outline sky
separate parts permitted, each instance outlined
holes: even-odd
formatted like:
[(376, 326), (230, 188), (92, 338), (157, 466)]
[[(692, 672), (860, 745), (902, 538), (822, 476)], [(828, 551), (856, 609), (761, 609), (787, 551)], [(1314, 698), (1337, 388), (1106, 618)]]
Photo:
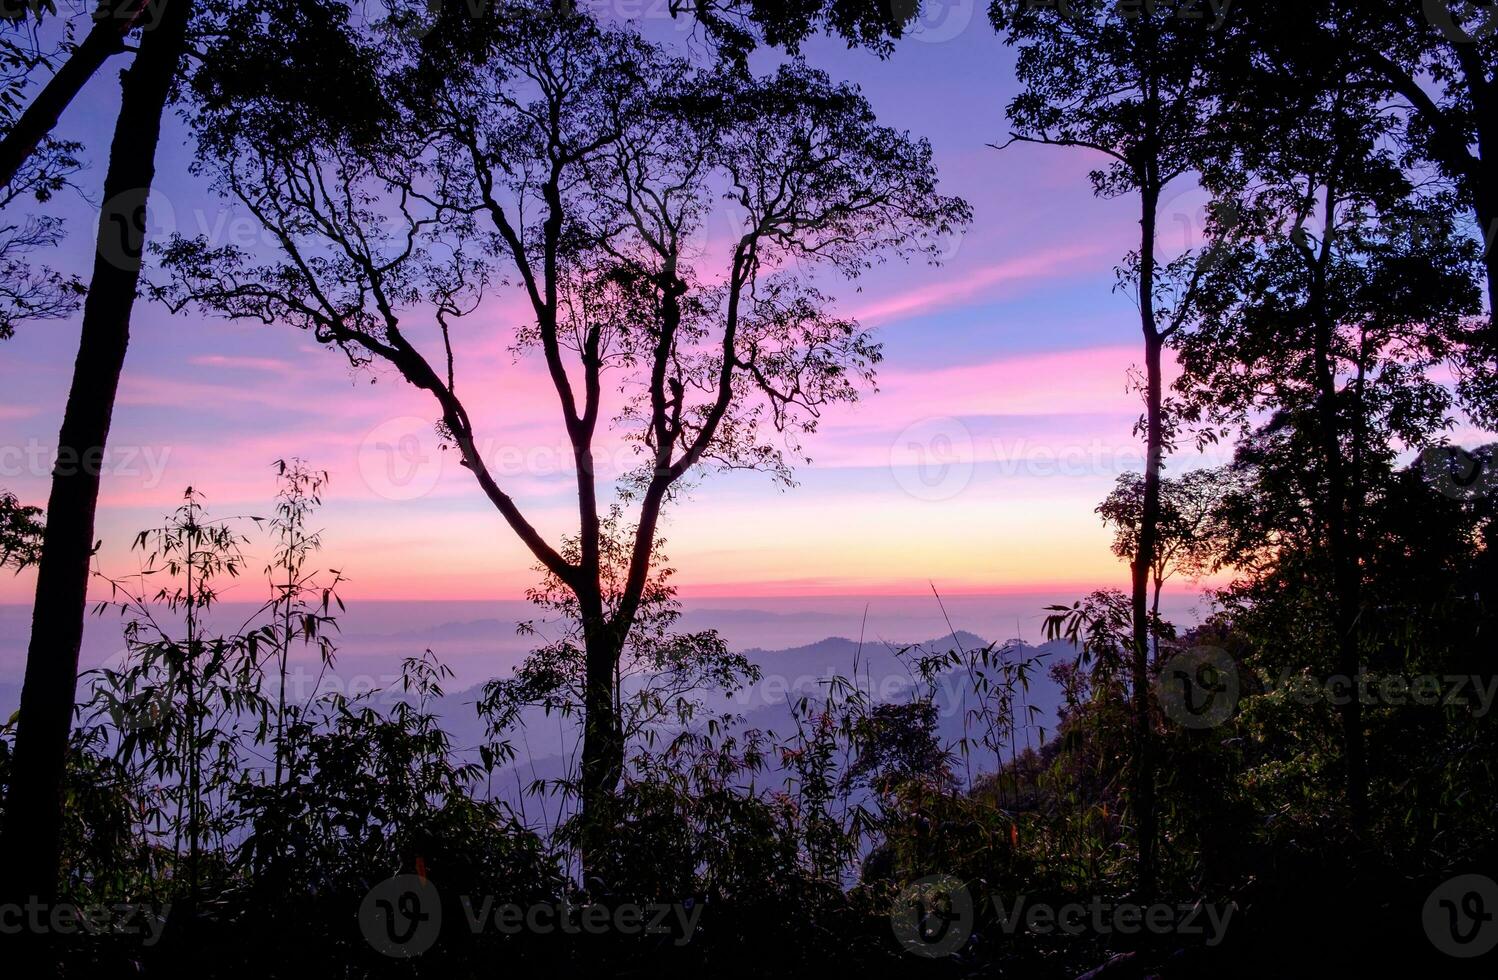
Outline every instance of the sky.
[[(856, 596), (1040, 592), (1060, 597), (1128, 580), (1093, 509), (1121, 472), (1143, 468), (1133, 426), (1141, 408), (1127, 376), (1141, 358), (1136, 310), (1126, 294), (1114, 291), (1114, 267), (1135, 242), (1137, 219), (1131, 200), (1096, 200), (1086, 175), (1098, 162), (1084, 151), (1020, 145), (995, 150), (1008, 134), (1003, 109), (1015, 92), (1011, 54), (994, 35), (976, 0), (930, 4), (921, 27), (885, 61), (825, 39), (807, 46), (808, 62), (860, 85), (883, 123), (931, 140), (945, 193), (962, 195), (976, 212), (971, 229), (946, 243), (943, 266), (886, 264), (858, 283), (818, 282), (885, 345), (877, 393), (826, 414), (790, 489), (757, 472), (710, 475), (668, 512), (663, 531), (684, 597)], [(176, 505), (185, 486), (200, 490), (214, 516), (268, 515), (276, 487), (272, 462), (300, 456), (332, 477), (321, 516), (326, 562), (347, 576), (346, 599), (514, 599), (536, 580), (533, 562), (463, 468), (438, 450), (429, 398), (386, 371), (352, 371), (342, 356), (289, 327), (227, 323), (138, 304), (98, 509), (99, 570), (118, 577), (137, 567), (130, 540)], [(533, 522), (553, 541), (572, 529), (575, 511), (559, 412), (540, 366), (506, 354), (515, 298), (499, 296), (474, 319), (479, 336), (459, 367), (484, 455)], [(77, 318), (26, 326), (0, 348), (0, 486), (42, 504), (78, 338)], [(163, 134), (151, 233), (207, 234), (216, 242), (254, 243), (256, 228), (190, 172), (191, 145), (177, 120)], [(96, 202), (117, 98), (117, 62), (98, 76), (59, 126), (61, 135), (85, 141), (91, 166), (78, 182)], [(91, 253), (93, 222), (89, 201), (70, 195), (58, 204), (71, 233), (53, 264), (83, 273)], [(1166, 249), (1186, 247), (1201, 226), (1201, 201), (1188, 190), (1165, 203), (1161, 236)], [(608, 16), (635, 15), (652, 37), (681, 39), (681, 32), (649, 1), (609, 0)], [(29, 603), (35, 579), (26, 574), (0, 579), (0, 602)], [(261, 564), (269, 550), (256, 538), (247, 549)], [(1175, 468), (1222, 460), (1182, 456)]]

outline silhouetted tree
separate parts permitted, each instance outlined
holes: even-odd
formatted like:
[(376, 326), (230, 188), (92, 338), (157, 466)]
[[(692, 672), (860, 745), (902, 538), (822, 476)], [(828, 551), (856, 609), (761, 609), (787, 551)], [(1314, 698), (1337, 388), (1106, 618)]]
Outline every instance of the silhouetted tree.
[[(49, 519), (40, 557), (32, 633), (16, 739), (14, 778), (10, 786), (0, 852), (15, 855), (14, 895), (48, 897), (55, 891), (57, 810), (75, 689), (101, 465), (128, 340), (130, 319), (139, 286), (146, 229), (146, 209), (155, 175), (155, 153), (165, 109), (177, 89), (192, 34), (216, 40), (220, 48), (250, 47), (244, 39), (305, 34), (315, 55), (296, 65), (284, 59), (276, 63), (276, 76), (288, 85), (304, 80), (310, 68), (350, 77), (348, 62), (337, 59), (337, 31), (319, 30), (326, 22), (346, 23), (348, 7), (301, 0), (264, 9), (206, 0), (166, 0), (148, 7), (116, 6), (95, 26), (124, 31), (114, 14), (140, 29), (141, 40), (130, 68), (123, 74), (121, 102), (104, 182), (92, 276), (84, 306), (80, 346), (60, 435), (48, 507)], [(23, 154), (20, 173), (33, 166)], [(211, 106), (206, 93), (198, 91), (199, 101)], [(192, 27), (199, 12), (205, 21)]]
[(284, 768), (285, 734), (289, 722), (294, 722), (298, 710), (288, 699), (287, 683), (292, 649), (297, 645), (315, 650), (323, 665), (331, 665), (334, 649), (328, 631), (336, 628), (331, 609), (344, 607), (337, 591), (343, 577), (336, 569), (323, 577), (307, 563), (322, 546), (321, 532), (309, 524), (314, 514), (322, 505), (322, 495), (330, 482), (328, 472), (312, 469), (303, 459), (295, 458), (274, 463), (280, 483), (273, 517), (268, 524), (277, 538), (273, 554), (264, 571), (273, 587), (271, 636), (276, 678), (274, 737), (268, 730), (262, 735), (274, 743), (276, 756), (274, 782), (280, 784)]
[[(178, 239), (165, 252), (173, 280), (162, 296), (231, 317), (293, 324), (345, 352), (356, 365), (382, 360), (437, 401), (439, 428), (504, 519), (547, 571), (576, 595), (587, 660), (582, 785), (584, 813), (598, 812), (619, 780), (624, 759), (612, 679), (650, 580), (651, 552), (662, 510), (704, 466), (766, 469), (788, 480), (790, 463), (826, 405), (853, 400), (872, 379), (879, 349), (855, 323), (831, 314), (829, 301), (794, 270), (822, 266), (852, 276), (889, 252), (933, 251), (938, 236), (969, 218), (966, 204), (937, 194), (929, 146), (878, 125), (858, 92), (796, 62), (761, 80), (740, 71), (697, 71), (628, 32), (603, 29), (589, 17), (553, 12), (544, 3), (448, 24), (410, 44), (404, 63), (385, 52), (378, 92), (412, 94), (379, 121), (362, 120), (368, 100), (332, 119), (284, 103), (285, 91), (265, 92), (261, 79), (225, 72), (216, 90), (240, 93), (200, 126), (205, 169), (270, 231), (283, 252), (279, 264), (259, 265), (239, 250)], [(459, 332), (488, 282), (513, 281), (532, 318), (518, 333), (518, 351), (539, 354), (554, 386), (576, 473), (579, 519), (577, 556), (571, 560), (543, 537), (497, 480), (478, 450), (474, 423), (457, 387)], [(637, 448), (638, 468), (620, 481), (621, 498), (635, 507), (628, 569), (616, 605), (605, 602), (595, 435), (607, 409), (605, 383), (628, 396), (616, 418)], [(716, 201), (734, 235), (721, 257), (696, 252)], [(409, 330), (429, 310), (436, 356), (421, 351)]]
[[(1384, 103), (1390, 122), (1389, 135), (1403, 150), (1403, 163), (1425, 181), (1436, 177), (1449, 184), (1472, 221), (1464, 230), (1482, 242), (1482, 260), (1488, 303), (1487, 316), (1474, 315), (1462, 387), (1475, 409), (1490, 426), (1498, 399), (1498, 337), (1491, 320), (1498, 301), (1498, 111), (1498, 21), (1489, 5), (1458, 0), (1320, 0), (1310, 3), (1276, 0), (1235, 9), (1224, 48), (1233, 52), (1220, 91), (1249, 110), (1312, 105), (1326, 79), (1340, 72), (1338, 82)], [(1261, 129), (1260, 138), (1274, 138)]]
[[(1450, 195), (1431, 190), (1405, 171), (1390, 134), (1395, 122), (1346, 65), (1327, 58), (1318, 73), (1297, 78), (1297, 98), (1265, 106), (1242, 102), (1222, 113), (1223, 130), (1232, 133), (1233, 161), (1220, 172), (1240, 221), (1223, 235), (1222, 248), (1202, 290), (1201, 314), (1192, 331), (1177, 337), (1186, 374), (1182, 386), (1191, 420), (1233, 425), (1242, 433), (1267, 423), (1258, 464), (1278, 472), (1313, 520), (1327, 560), (1339, 674), (1351, 677), (1359, 673), (1364, 551), (1363, 522), (1373, 464), (1387, 467), (1397, 445), (1419, 446), (1450, 423), (1452, 392), (1431, 375), (1432, 368), (1459, 360), (1465, 348), (1464, 322), (1481, 308), (1476, 246), (1461, 228), (1461, 210)], [(1355, 697), (1343, 705), (1347, 800), (1357, 821), (1367, 811), (1361, 706)]]
[(0, 569), (9, 568), (18, 572), (38, 561), (43, 528), (41, 508), (21, 504), (15, 495), (7, 491), (0, 491)]
[[(725, 696), (759, 679), (760, 671), (742, 654), (734, 653), (715, 629), (687, 633), (677, 630), (681, 610), (659, 538), (651, 556), (650, 578), (640, 595), (634, 622), (613, 665), (614, 737), (626, 752), (655, 750), (659, 737), (692, 725), (703, 708), (702, 695), (716, 692)], [(559, 617), (559, 634), (528, 655), (511, 677), (488, 683), (479, 706), (495, 738), (503, 741), (529, 708), (540, 708), (547, 716), (586, 720), (589, 678), (585, 619), (575, 590), (541, 566), (542, 583), (528, 592), (528, 600)], [(600, 592), (606, 615), (615, 615), (625, 596), (634, 547), (632, 529), (624, 525), (621, 509), (615, 506), (600, 520)], [(570, 562), (580, 562), (580, 540), (571, 536), (563, 542), (562, 555)], [(535, 623), (522, 623), (522, 633), (540, 637), (540, 628)]]
[[(63, 236), (60, 220), (46, 215), (16, 214), (25, 202), (45, 203), (70, 183), (83, 166), (77, 156), (82, 147), (78, 142), (43, 137), (34, 140), (11, 165), (0, 167), (0, 285), (0, 340), (8, 339), (21, 321), (57, 319), (77, 311), (83, 290), (79, 280), (33, 264), (30, 256), (59, 244)], [(36, 75), (45, 68), (48, 59), (35, 33), (36, 24), (27, 18), (25, 7), (0, 13), (0, 156), (5, 151), (33, 108), (17, 114)], [(41, 20), (42, 9), (38, 7), (35, 20)]]
[[(1437, 0), (1420, 4), (1386, 3), (1349, 5), (1366, 20), (1355, 28), (1343, 17), (1335, 26), (1335, 34), (1352, 42), (1354, 55), (1381, 76), (1390, 90), (1409, 105), (1410, 115), (1406, 131), (1411, 145), (1425, 158), (1436, 163), (1453, 180), (1475, 216), (1482, 241), (1490, 311), (1498, 310), (1498, 251), (1493, 247), (1498, 231), (1498, 106), (1498, 46), (1492, 9), (1455, 0)], [(1490, 332), (1486, 342), (1488, 355), (1498, 354), (1498, 342)]]
[(669, 0), (673, 15), (692, 14), (703, 24), (707, 32), (733, 53), (751, 51), (759, 41), (796, 52), (804, 41), (818, 32), (825, 32), (845, 39), (849, 46), (864, 46), (886, 56), (920, 14), (920, 0), (894, 0), (890, 2), (870, 3), (859, 0)]
[(167, 0), (153, 30), (143, 32), (138, 53), (122, 80), (122, 97), (104, 183), (92, 277), (84, 310), (80, 345), (59, 438), (40, 559), (27, 666), (16, 733), (13, 774), (6, 803), (0, 850), (9, 866), (5, 890), (12, 896), (49, 902), (57, 889), (62, 781), (72, 719), (102, 459), (129, 337), (130, 320), (140, 276), (146, 202), (155, 175), (155, 155), (163, 116), (187, 42), (187, 30), (193, 6), (190, 0)]
[(1137, 828), (1137, 887), (1142, 896), (1154, 891), (1156, 834), (1154, 765), (1151, 757), (1149, 658), (1151, 628), (1148, 589), (1159, 536), (1161, 467), (1170, 432), (1163, 399), (1162, 353), (1168, 340), (1191, 319), (1201, 272), (1211, 264), (1189, 253), (1177, 256), (1162, 254), (1156, 230), (1165, 189), (1195, 172), (1213, 135), (1211, 88), (1206, 70), (1216, 45), (1212, 22), (1171, 5), (1134, 5), (1095, 0), (1053, 5), (993, 0), (989, 17), (1008, 43), (1018, 47), (1017, 73), (1023, 89), (1006, 110), (1014, 131), (1010, 141), (1089, 149), (1104, 159), (1091, 178), (1097, 196), (1136, 195), (1140, 206), (1140, 246), (1125, 258), (1118, 277), (1138, 306), (1143, 339), (1145, 412), (1140, 426), (1147, 449), (1136, 551), (1132, 559), (1134, 751), (1130, 786)]
[[(885, 57), (920, 15), (921, 0), (895, 0), (871, 3), (864, 0), (666, 0), (664, 8), (673, 18), (695, 20), (705, 36), (722, 56), (740, 62), (763, 43), (797, 54), (803, 43), (820, 32), (842, 38), (851, 47), (865, 47)], [(395, 21), (408, 31), (413, 28), (424, 33), (439, 24), (449, 29), (464, 21), (483, 17), (493, 5), (469, 0), (459, 3), (395, 5)], [(545, 6), (558, 13), (578, 13), (578, 0), (553, 0)]]
[[(35, 154), (46, 152), (57, 144), (48, 137), (62, 114), (85, 85), (111, 56), (125, 52), (127, 35), (139, 25), (150, 6), (146, 0), (126, 0), (122, 3), (101, 0), (93, 15), (94, 24), (82, 42), (72, 49), (57, 71), (19, 114), (8, 118), (0, 139), (0, 186), (12, 183)], [(11, 66), (17, 57), (25, 58), (13, 44), (4, 44), (2, 58)], [(35, 4), (34, 15), (39, 22), (45, 10), (56, 15), (55, 5), (48, 2)], [(13, 22), (26, 20), (26, 8), (7, 7), (5, 17), (19, 13)], [(21, 101), (19, 92), (7, 94), (3, 104), (8, 111)]]
[[(1194, 469), (1175, 478), (1163, 477), (1160, 486), (1160, 510), (1155, 556), (1150, 566), (1152, 585), (1151, 616), (1158, 621), (1160, 597), (1164, 582), (1177, 573), (1196, 581), (1217, 569), (1222, 548), (1221, 504), (1224, 496), (1232, 491), (1236, 477), (1230, 467)], [(1137, 542), (1143, 506), (1143, 480), (1138, 473), (1123, 473), (1117, 478), (1114, 489), (1095, 510), (1114, 531), (1113, 550), (1117, 556), (1131, 561), (1137, 553)]]

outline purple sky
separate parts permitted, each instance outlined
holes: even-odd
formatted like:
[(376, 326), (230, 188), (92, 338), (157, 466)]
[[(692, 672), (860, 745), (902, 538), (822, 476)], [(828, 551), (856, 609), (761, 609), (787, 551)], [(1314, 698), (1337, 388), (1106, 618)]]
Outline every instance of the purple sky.
[[(1125, 574), (1092, 510), (1120, 471), (1141, 468), (1126, 370), (1139, 359), (1134, 309), (1126, 295), (1113, 293), (1113, 268), (1137, 231), (1131, 202), (1093, 199), (1085, 152), (1026, 146), (992, 150), (1007, 134), (1002, 110), (1014, 91), (1011, 53), (995, 37), (977, 3), (941, 5), (888, 62), (820, 40), (806, 50), (811, 63), (861, 84), (883, 122), (931, 139), (946, 191), (967, 197), (977, 214), (970, 232), (951, 243), (944, 267), (885, 265), (860, 284), (836, 288), (840, 309), (877, 328), (886, 353), (878, 395), (828, 416), (792, 491), (753, 473), (711, 477), (670, 513), (665, 532), (686, 595), (916, 594), (935, 584), (951, 594), (1124, 583)], [(515, 598), (534, 580), (530, 560), (463, 469), (437, 455), (426, 398), (385, 373), (376, 385), (291, 328), (236, 325), (185, 317), (142, 303), (137, 312), (100, 509), (101, 567), (115, 576), (131, 570), (130, 537), (172, 507), (187, 484), (204, 490), (214, 514), (265, 514), (274, 491), (271, 460), (298, 454), (332, 473), (323, 520), (328, 560), (349, 575), (351, 598)], [(535, 364), (513, 364), (493, 343), (469, 362), (469, 375), (493, 395), (478, 401), (479, 438), (536, 524), (554, 539), (573, 517), (560, 423)], [(76, 348), (78, 323), (28, 325), (0, 350), (0, 485), (40, 504)], [(188, 170), (190, 152), (180, 123), (166, 131), (151, 226), (253, 245), (257, 233), (244, 215), (224, 208)], [(92, 166), (79, 182), (96, 199), (117, 93), (116, 73), (105, 71), (63, 121), (62, 134), (85, 141)], [(85, 272), (93, 239), (90, 204), (70, 197), (60, 202), (72, 232), (55, 265)], [(1201, 224), (1200, 201), (1188, 192), (1166, 206), (1161, 239), (1167, 248), (1185, 247)], [(29, 602), (34, 580), (25, 575), (0, 581), (0, 602)], [(670, 22), (647, 18), (648, 33), (681, 38)]]

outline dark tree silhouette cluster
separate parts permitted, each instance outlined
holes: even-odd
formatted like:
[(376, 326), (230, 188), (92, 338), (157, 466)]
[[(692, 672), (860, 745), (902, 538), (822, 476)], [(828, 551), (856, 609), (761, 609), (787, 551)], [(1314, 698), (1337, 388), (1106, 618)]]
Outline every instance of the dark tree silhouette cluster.
[[(1126, 382), (1139, 397), (1143, 472), (1121, 474), (1096, 509), (1130, 581), (1047, 607), (1045, 645), (985, 642), (956, 629), (935, 644), (879, 649), (860, 640), (847, 667), (747, 710), (738, 698), (766, 693), (766, 659), (683, 617), (662, 535), (668, 516), (728, 470), (791, 487), (825, 413), (873, 394), (883, 349), (832, 297), (887, 261), (937, 261), (973, 210), (941, 189), (929, 144), (881, 123), (864, 94), (803, 58), (819, 36), (871, 51), (898, 73), (900, 44), (924, 16), (918, 0), (662, 0), (681, 44), (574, 0), (244, 3), (236, 0), (110, 0), (84, 12), (39, 2), (0, 10), (0, 339), (81, 313), (81, 331), (45, 510), (0, 490), (0, 569), (36, 576), (21, 707), (0, 729), (0, 942), (26, 976), (374, 977), (515, 975), (1192, 977), (1350, 974), (1388, 966), (1391, 949), (1444, 971), (1488, 965), (1498, 940), (1498, 735), (1491, 644), (1498, 582), (1498, 446), (1455, 444), (1498, 421), (1498, 21), (1483, 4), (1365, 0), (1224, 4), (995, 0), (973, 26), (1015, 64), (1006, 133), (982, 134), (996, 175), (1015, 156), (1082, 155), (1097, 197), (1127, 200), (1139, 227), (1115, 271), (1141, 358)], [(136, 308), (149, 301), (208, 332), (224, 319), (280, 331), (369, 378), (422, 392), (433, 431), (494, 511), (473, 533), (518, 539), (535, 563), (533, 649), (511, 673), (463, 693), (433, 650), (413, 650), (385, 689), (347, 693), (321, 686), (337, 664), (344, 572), (323, 566), (319, 515), (333, 477), (301, 458), (276, 460), (269, 516), (218, 516), (198, 489), (134, 540), (135, 572), (105, 569), (95, 532), (102, 468)], [(543, 520), (485, 448), (502, 412), (528, 397), (493, 353), (536, 366), (567, 451), (565, 527)], [(254, 246), (147, 231), (158, 149), (178, 113), (198, 181), (260, 233)], [(90, 151), (104, 161), (88, 282), (48, 266), (64, 230), (48, 205), (81, 188)], [(124, 63), (111, 143), (95, 147), (53, 135), (80, 95), (115, 58)], [(100, 624), (119, 633), (119, 656), (78, 676), (91, 586)], [(1202, 616), (1191, 626), (1162, 614), (1162, 593), (1186, 582), (1201, 591)], [(1184, 194), (1206, 202), (1186, 243), (1169, 240)], [(256, 579), (266, 598), (231, 620), (222, 597)], [(1189, 468), (1189, 448), (1230, 447), (1224, 466)]]

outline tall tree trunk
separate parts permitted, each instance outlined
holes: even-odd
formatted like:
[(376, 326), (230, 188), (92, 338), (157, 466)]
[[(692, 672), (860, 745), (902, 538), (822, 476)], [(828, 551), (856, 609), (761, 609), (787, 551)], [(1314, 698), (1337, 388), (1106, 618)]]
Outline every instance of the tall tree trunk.
[(1498, 174), (1489, 180), (1485, 173), (1482, 178), (1472, 182), (1473, 213), (1478, 224), (1483, 245), (1482, 254), (1484, 265), (1486, 289), (1489, 302), (1489, 331), (1482, 337), (1488, 356), (1498, 355), (1498, 329), (1492, 329), (1492, 317), (1498, 310)]
[(1160, 654), (1159, 650), (1160, 646), (1159, 628), (1160, 620), (1159, 611), (1164, 579), (1161, 568), (1152, 569), (1152, 596), (1150, 606), (1150, 614), (1153, 632), (1154, 648), (1154, 654), (1157, 660)]
[(102, 461), (129, 336), (130, 319), (140, 277), (147, 201), (155, 172), (155, 155), (169, 94), (185, 50), (191, 0), (165, 0), (159, 22), (145, 32), (135, 61), (123, 76), (121, 101), (104, 188), (92, 282), (85, 304), (80, 345), (59, 439), (59, 460), (53, 472), (14, 756), (14, 767), (0, 849), (12, 895), (50, 901), (58, 888), (62, 783), (73, 712)]
[(1150, 662), (1153, 630), (1149, 604), (1150, 576), (1155, 563), (1160, 505), (1160, 479), (1164, 444), (1162, 413), (1162, 342), (1156, 321), (1153, 300), (1155, 242), (1159, 188), (1147, 180), (1141, 190), (1141, 234), (1139, 304), (1145, 349), (1146, 381), (1146, 456), (1143, 499), (1137, 549), (1132, 565), (1133, 657), (1131, 683), (1133, 691), (1134, 753), (1131, 782), (1137, 833), (1137, 891), (1140, 902), (1151, 902), (1156, 884), (1156, 823)]
[[(1494, 325), (1493, 318), (1498, 315), (1498, 252), (1494, 246), (1494, 236), (1498, 234), (1498, 174), (1494, 171), (1498, 162), (1498, 93), (1488, 71), (1488, 65), (1475, 44), (1457, 44), (1455, 49), (1472, 106), (1472, 122), (1475, 135), (1476, 156), (1470, 190), (1484, 245), (1483, 256), (1489, 300), (1489, 327), (1482, 340), (1485, 355), (1498, 358), (1498, 326)], [(1471, 152), (1464, 147), (1451, 146), (1450, 153)]]
[(1345, 793), (1355, 829), (1363, 828), (1367, 811), (1367, 776), (1361, 704), (1355, 692), (1361, 664), (1358, 623), (1361, 600), (1361, 578), (1357, 529), (1350, 522), (1356, 508), (1341, 447), (1341, 427), (1337, 410), (1338, 396), (1330, 346), (1333, 326), (1322, 313), (1317, 312), (1314, 339), (1318, 394), (1316, 403), (1318, 438), (1326, 484), (1324, 520), (1333, 580), (1334, 626), (1337, 639), (1337, 671), (1353, 683), (1354, 693), (1340, 707), (1345, 753)]
[(1467, 191), (1484, 246), (1482, 254), (1489, 305), (1488, 325), (1477, 340), (1487, 358), (1498, 358), (1498, 246), (1498, 164), (1498, 84), (1491, 78), (1483, 47), (1477, 44), (1454, 42), (1448, 46), (1459, 68), (1471, 109), (1470, 117), (1454, 110), (1444, 109), (1416, 76), (1382, 50), (1364, 52), (1368, 63), (1383, 76), (1390, 88), (1408, 101), (1429, 131), (1428, 149), (1435, 162)]
[(1133, 657), (1131, 683), (1133, 689), (1134, 751), (1132, 787), (1137, 828), (1137, 888), (1141, 902), (1151, 901), (1155, 890), (1157, 825), (1155, 807), (1155, 780), (1150, 665), (1153, 642), (1153, 625), (1149, 604), (1151, 558), (1156, 546), (1159, 509), (1160, 470), (1163, 453), (1163, 428), (1161, 424), (1161, 341), (1153, 335), (1146, 336), (1147, 428), (1145, 487), (1139, 538), (1139, 549), (1132, 564)]
[(618, 663), (622, 650), (622, 632), (613, 623), (595, 621), (596, 625), (584, 624), (585, 652), (584, 730), (581, 769), (582, 867), (585, 887), (607, 886), (599, 872), (597, 856), (612, 828), (611, 803), (623, 773), (624, 749), (622, 727), (615, 685)]
[(1354, 498), (1353, 486), (1361, 487), (1361, 473), (1349, 474), (1342, 448), (1343, 421), (1339, 418), (1335, 342), (1337, 325), (1334, 313), (1328, 307), (1328, 267), (1331, 261), (1339, 200), (1335, 166), (1324, 192), (1320, 253), (1311, 266), (1312, 279), (1308, 301), (1314, 371), (1316, 434), (1325, 485), (1320, 517), (1326, 537), (1332, 573), (1333, 624), (1337, 643), (1337, 672), (1351, 681), (1355, 690), (1340, 707), (1344, 746), (1345, 796), (1354, 830), (1360, 832), (1367, 822), (1367, 778), (1362, 710), (1356, 691), (1361, 664), (1358, 624), (1361, 605), (1361, 547), (1356, 515), (1361, 511), (1361, 502)]
[(1457, 167), (1469, 162), (1469, 191), (1483, 246), (1482, 255), (1489, 306), (1488, 329), (1482, 333), (1481, 342), (1484, 356), (1498, 359), (1498, 326), (1493, 323), (1498, 313), (1498, 177), (1493, 161), (1498, 161), (1498, 103), (1485, 77), (1471, 77), (1478, 69), (1468, 61), (1463, 63), (1468, 73), (1468, 88), (1476, 108), (1473, 114), (1477, 153), (1473, 155), (1465, 145), (1451, 154), (1464, 154), (1464, 159), (1454, 160), (1448, 168), (1460, 173)]
[(118, 10), (109, 2), (102, 3), (95, 15), (95, 23), (89, 33), (37, 95), (0, 142), (0, 185), (8, 184), (43, 140), (50, 134), (63, 112), (108, 58), (125, 50), (124, 37), (139, 19), (146, 6), (146, 0), (130, 0)]

